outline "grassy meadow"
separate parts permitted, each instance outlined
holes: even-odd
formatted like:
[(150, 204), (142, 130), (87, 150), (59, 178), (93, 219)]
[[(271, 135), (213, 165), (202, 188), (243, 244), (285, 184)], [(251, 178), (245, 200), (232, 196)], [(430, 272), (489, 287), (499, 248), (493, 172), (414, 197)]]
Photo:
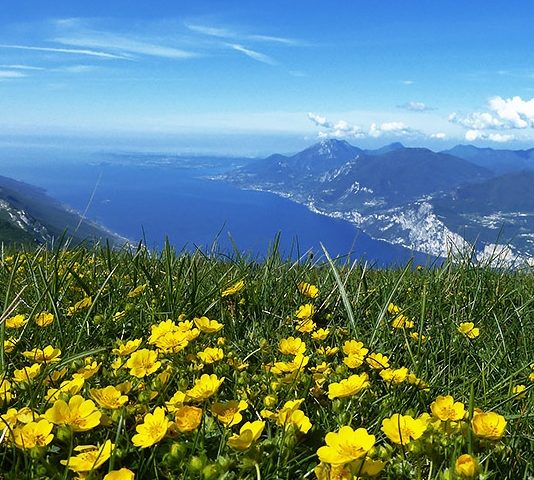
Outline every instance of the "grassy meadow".
[(4, 251), (0, 263), (0, 297), (3, 303), (0, 331), (0, 479), (265, 479), (347, 479), (364, 478), (403, 479), (530, 479), (534, 474), (534, 278), (533, 271), (494, 269), (467, 261), (447, 262), (436, 268), (414, 265), (380, 270), (345, 259), (287, 261), (274, 251), (261, 263), (242, 256), (177, 252), (168, 246), (157, 254), (142, 248), (118, 251), (100, 246)]

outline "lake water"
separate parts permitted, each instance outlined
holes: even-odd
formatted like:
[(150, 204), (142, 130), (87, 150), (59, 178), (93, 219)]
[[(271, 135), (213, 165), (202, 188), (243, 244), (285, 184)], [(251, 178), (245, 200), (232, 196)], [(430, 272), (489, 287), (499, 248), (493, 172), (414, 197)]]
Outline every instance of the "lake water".
[(219, 172), (221, 168), (179, 168), (175, 166), (148, 166), (101, 164), (105, 157), (99, 158), (92, 155), (77, 162), (69, 162), (56, 158), (44, 157), (4, 162), (0, 174), (18, 179), (45, 188), (49, 194), (115, 232), (136, 242), (143, 239), (149, 248), (161, 248), (166, 238), (179, 250), (200, 248), (207, 251), (216, 240), (222, 252), (232, 252), (234, 246), (258, 259), (265, 255), (276, 236), (280, 233), (280, 251), (285, 256), (295, 258), (310, 250), (318, 254), (323, 254), (319, 243), (323, 243), (332, 256), (349, 255), (353, 259), (364, 259), (377, 264), (404, 263), (410, 258), (410, 251), (371, 238), (350, 223), (310, 212), (307, 208), (270, 193), (242, 190), (221, 181), (211, 180), (205, 177)]

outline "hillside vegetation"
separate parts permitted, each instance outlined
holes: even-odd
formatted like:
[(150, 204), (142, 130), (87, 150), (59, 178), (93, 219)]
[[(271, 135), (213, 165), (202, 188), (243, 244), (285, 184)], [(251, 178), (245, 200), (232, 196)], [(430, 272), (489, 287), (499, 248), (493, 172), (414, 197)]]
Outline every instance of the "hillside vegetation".
[(382, 478), (387, 479), (528, 479), (534, 474), (534, 347), (534, 276), (532, 271), (507, 271), (464, 262), (378, 270), (348, 259), (284, 261), (274, 249), (262, 262), (240, 256), (175, 252), (169, 245), (159, 254), (142, 249), (116, 251), (101, 247), (4, 252), (0, 262), (0, 297), (4, 303), (0, 329), (0, 398), (1, 410), (0, 477), (7, 479), (314, 479)]

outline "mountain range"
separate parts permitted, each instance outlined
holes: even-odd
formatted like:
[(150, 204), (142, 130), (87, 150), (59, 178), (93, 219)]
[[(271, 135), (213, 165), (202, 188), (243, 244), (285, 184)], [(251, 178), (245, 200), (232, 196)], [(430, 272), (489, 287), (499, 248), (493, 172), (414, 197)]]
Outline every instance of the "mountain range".
[(292, 199), (316, 212), (350, 221), (374, 238), (435, 256), (444, 256), (453, 251), (462, 251), (475, 245), (479, 257), (497, 255), (511, 261), (519, 258), (534, 258), (534, 150), (497, 150), (466, 145), (460, 145), (445, 151), (437, 152), (424, 148), (408, 148), (396, 142), (376, 150), (367, 150), (356, 147), (343, 140), (325, 139), (298, 153), (290, 156), (276, 154), (235, 169), (220, 177), (242, 188), (269, 191)]
[(106, 241), (115, 246), (123, 245), (127, 240), (113, 233), (101, 226), (86, 219), (81, 215), (48, 195), (43, 189), (0, 175), (0, 241), (9, 244), (45, 244), (49, 245), (61, 238), (68, 239), (72, 242), (77, 243), (85, 242), (90, 244), (99, 241)]

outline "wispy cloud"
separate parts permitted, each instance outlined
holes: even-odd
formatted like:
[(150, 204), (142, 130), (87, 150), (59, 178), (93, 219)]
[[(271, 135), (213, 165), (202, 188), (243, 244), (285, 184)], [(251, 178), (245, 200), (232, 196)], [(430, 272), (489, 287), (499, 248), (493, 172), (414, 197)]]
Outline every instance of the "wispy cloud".
[(79, 55), (85, 55), (95, 57), (113, 59), (130, 59), (131, 57), (123, 55), (119, 55), (105, 52), (87, 49), (74, 49), (64, 48), (48, 47), (32, 46), (24, 45), (4, 44), (0, 44), (0, 48), (16, 49), (20, 50), (35, 51), (70, 54)]
[(0, 70), (0, 79), (8, 79), (23, 78), (28, 76), (27, 74), (19, 71), (9, 70)]
[(239, 44), (228, 44), (228, 46), (234, 50), (238, 51), (251, 58), (259, 62), (271, 65), (275, 65), (276, 63), (272, 58), (267, 55), (245, 47)]
[(105, 49), (114, 52), (114, 54), (124, 57), (134, 54), (148, 56), (152, 56), (173, 59), (185, 59), (197, 56), (196, 53), (166, 45), (141, 40), (127, 36), (119, 35), (107, 32), (97, 31), (91, 31), (86, 33), (61, 36), (54, 38), (54, 41), (63, 44), (81, 47)]
[(266, 43), (272, 43), (291, 46), (302, 44), (295, 39), (270, 35), (256, 34), (248, 34), (239, 32), (226, 28), (215, 27), (207, 25), (203, 25), (192, 23), (186, 23), (185, 25), (190, 31), (204, 35), (222, 38), (233, 39), (243, 41), (261, 42)]
[(185, 25), (190, 31), (201, 34), (211, 36), (223, 38), (231, 38), (236, 37), (236, 33), (227, 29), (209, 26), (194, 24), (190, 24), (186, 23)]
[(429, 106), (422, 102), (416, 101), (410, 101), (400, 105), (397, 105), (397, 108), (405, 109), (405, 110), (417, 112), (422, 112), (436, 110), (436, 108), (432, 107)]
[(406, 79), (408, 80), (402, 80), (402, 82), (401, 83), (408, 86), (411, 85), (413, 85), (415, 82), (412, 80)]
[(11, 65), (0, 65), (0, 69), (6, 69), (23, 70), (27, 70), (36, 71), (45, 70), (45, 68), (43, 67), (32, 66), (30, 65), (13, 64)]

